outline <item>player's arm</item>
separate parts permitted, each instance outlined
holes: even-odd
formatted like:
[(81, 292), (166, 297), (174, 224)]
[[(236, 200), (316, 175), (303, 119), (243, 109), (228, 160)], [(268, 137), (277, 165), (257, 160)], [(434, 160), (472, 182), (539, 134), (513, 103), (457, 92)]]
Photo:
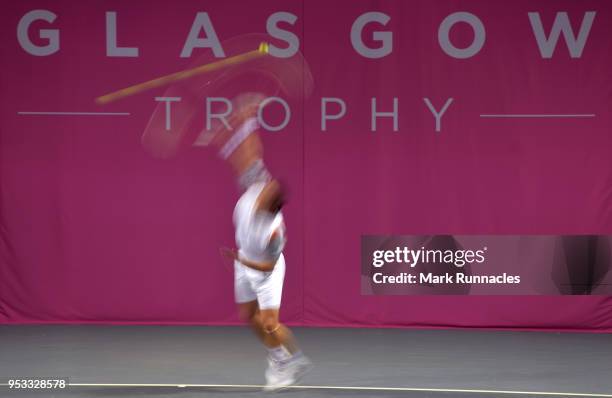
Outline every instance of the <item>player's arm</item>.
[(253, 269), (264, 272), (269, 272), (273, 270), (276, 263), (276, 261), (274, 262), (256, 262), (245, 259), (241, 257), (237, 254), (236, 256), (236, 260), (237, 260), (246, 266)]
[(240, 256), (238, 252), (234, 249), (222, 248), (221, 251), (224, 256), (233, 260), (239, 261), (246, 266), (253, 269), (264, 272), (269, 272), (273, 270), (276, 262), (276, 260), (273, 262), (257, 262), (251, 261)]

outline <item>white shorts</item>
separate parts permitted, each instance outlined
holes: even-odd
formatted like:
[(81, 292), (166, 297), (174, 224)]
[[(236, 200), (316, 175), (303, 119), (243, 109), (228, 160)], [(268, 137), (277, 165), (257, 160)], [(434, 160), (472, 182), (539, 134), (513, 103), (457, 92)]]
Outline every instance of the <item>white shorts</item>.
[(235, 281), (235, 299), (237, 303), (244, 303), (257, 300), (259, 309), (278, 309), (280, 308), (285, 271), (285, 262), (282, 252), (272, 272), (263, 272), (248, 267), (238, 261), (234, 261)]

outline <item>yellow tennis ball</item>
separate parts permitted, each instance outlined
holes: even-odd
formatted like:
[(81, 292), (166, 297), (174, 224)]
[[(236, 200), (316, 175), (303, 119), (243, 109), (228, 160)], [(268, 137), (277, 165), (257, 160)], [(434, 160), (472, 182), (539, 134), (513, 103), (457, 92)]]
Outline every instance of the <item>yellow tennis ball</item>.
[(266, 54), (269, 52), (269, 47), (268, 43), (264, 42), (261, 42), (259, 48), (259, 52)]

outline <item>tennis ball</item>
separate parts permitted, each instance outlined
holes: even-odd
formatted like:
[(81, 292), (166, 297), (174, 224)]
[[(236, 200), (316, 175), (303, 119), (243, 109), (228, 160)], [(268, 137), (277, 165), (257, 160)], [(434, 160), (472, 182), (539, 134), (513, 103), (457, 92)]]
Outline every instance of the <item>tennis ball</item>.
[(267, 53), (269, 52), (269, 47), (268, 43), (264, 42), (261, 42), (259, 48), (259, 52), (268, 54)]

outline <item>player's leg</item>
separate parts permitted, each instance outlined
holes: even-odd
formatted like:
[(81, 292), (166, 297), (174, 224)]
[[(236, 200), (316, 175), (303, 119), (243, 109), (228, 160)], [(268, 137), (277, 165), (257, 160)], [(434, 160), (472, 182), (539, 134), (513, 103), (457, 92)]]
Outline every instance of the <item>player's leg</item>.
[(299, 352), (295, 339), (291, 331), (284, 325), (279, 322), (279, 309), (267, 309), (260, 311), (260, 320), (263, 332), (264, 332), (264, 344), (270, 349), (281, 346), (287, 350), (290, 355)]
[[(272, 272), (268, 273), (257, 273), (257, 279), (253, 281), (253, 285), (258, 301), (260, 320), (264, 334), (264, 343), (275, 359), (287, 359), (274, 354), (279, 354), (282, 347), (289, 355), (298, 351), (294, 338), (290, 331), (279, 322), (279, 311), (281, 303), (283, 286), (285, 273), (285, 265), (284, 256), (281, 254)], [(275, 353), (276, 348), (279, 351)]]
[(239, 315), (241, 320), (248, 323), (251, 328), (257, 337), (266, 345), (266, 341), (267, 335), (264, 331), (258, 306), (257, 299), (249, 302), (243, 303), (238, 303)]
[(295, 343), (289, 339), (290, 335), (284, 332), (287, 330), (278, 322), (278, 309), (271, 309), (267, 308), (260, 311), (264, 335), (264, 343), (267, 347), (268, 351), (268, 367), (265, 373), (266, 381), (265, 391), (276, 391), (295, 384), (297, 380), (295, 368), (292, 365), (296, 353), (292, 353), (290, 347), (295, 350)]
[(265, 390), (277, 390), (295, 384), (311, 367), (310, 361), (304, 356), (299, 348), (291, 331), (279, 322), (279, 313), (285, 269), (284, 257), (281, 255), (272, 272), (261, 277), (259, 283), (254, 283), (260, 310), (260, 318), (264, 333), (264, 343), (267, 347), (269, 352), (269, 367), (266, 375), (268, 383)]
[(263, 328), (265, 334), (264, 343), (268, 347), (269, 355), (269, 367), (266, 373), (267, 383), (263, 390), (272, 391), (283, 389), (296, 383), (309, 371), (312, 366), (310, 360), (300, 351), (290, 330), (279, 322), (278, 317), (279, 312), (278, 309), (265, 309), (260, 311)]
[(236, 261), (234, 263), (234, 280), (235, 300), (238, 306), (239, 315), (242, 320), (248, 323), (258, 338), (263, 342), (266, 336), (263, 330), (260, 313), (257, 300), (257, 295), (252, 286), (244, 266), (240, 262)]

